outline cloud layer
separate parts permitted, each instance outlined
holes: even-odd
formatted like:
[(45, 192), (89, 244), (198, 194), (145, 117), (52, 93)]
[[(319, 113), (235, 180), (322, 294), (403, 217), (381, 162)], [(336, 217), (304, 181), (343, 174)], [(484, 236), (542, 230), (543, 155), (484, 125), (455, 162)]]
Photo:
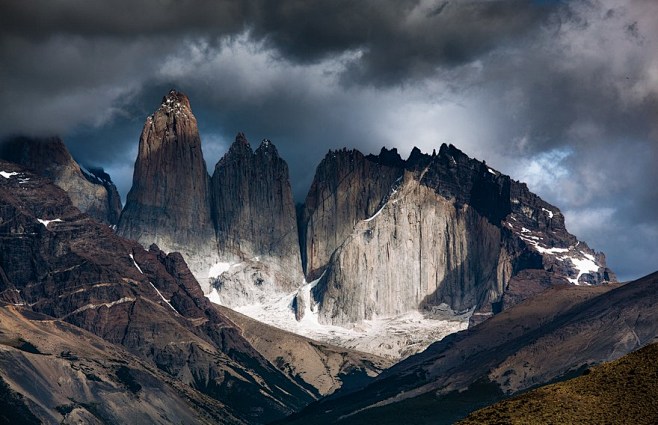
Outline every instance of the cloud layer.
[(210, 170), (239, 130), (252, 139), (271, 138), (290, 165), (295, 195), (302, 200), (317, 164), (328, 149), (348, 146), (375, 153), (383, 144), (408, 153), (415, 144), (428, 152), (447, 141), (521, 181), (566, 213), (568, 229), (608, 255), (610, 266), (626, 279), (656, 270), (654, 253), (658, 251), (658, 166), (658, 22), (658, 3), (651, 0), (509, 1), (487, 0), (454, 1), (416, 0), (385, 2), (372, 0), (192, 1), (151, 0), (106, 2), (87, 0), (7, 0), (0, 18), (0, 134), (61, 134), (79, 161), (107, 168), (125, 195), (129, 188), (140, 128), (168, 88), (175, 87), (189, 94), (199, 125)]

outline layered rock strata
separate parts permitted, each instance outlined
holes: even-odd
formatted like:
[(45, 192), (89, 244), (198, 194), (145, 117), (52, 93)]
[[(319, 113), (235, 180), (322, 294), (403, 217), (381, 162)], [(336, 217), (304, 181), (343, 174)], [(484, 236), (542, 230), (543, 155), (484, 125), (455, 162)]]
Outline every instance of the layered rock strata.
[[(194, 400), (203, 400), (207, 395), (232, 408), (222, 417), (228, 422), (260, 423), (279, 418), (299, 408), (313, 399), (313, 394), (284, 375), (265, 359), (242, 337), (238, 328), (206, 299), (180, 254), (163, 252), (153, 244), (148, 251), (137, 243), (117, 236), (110, 228), (88, 217), (72, 205), (63, 191), (46, 180), (15, 165), (0, 161), (0, 304), (11, 304), (29, 317), (42, 317), (46, 320), (60, 320), (88, 331), (112, 344), (116, 344), (160, 370), (170, 378), (201, 394), (199, 398), (178, 394), (190, 404), (184, 415), (199, 409)], [(136, 371), (132, 379), (125, 378), (134, 388), (150, 386), (153, 377)], [(209, 415), (222, 414), (216, 405), (211, 405)], [(111, 410), (101, 399), (93, 401)], [(132, 371), (141, 368), (125, 364)], [(39, 339), (31, 343), (41, 347)]]

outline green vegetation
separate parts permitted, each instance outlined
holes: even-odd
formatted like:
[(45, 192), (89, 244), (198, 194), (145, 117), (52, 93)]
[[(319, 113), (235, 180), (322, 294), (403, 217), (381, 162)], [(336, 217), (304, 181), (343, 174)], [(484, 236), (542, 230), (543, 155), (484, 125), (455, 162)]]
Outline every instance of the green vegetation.
[(539, 388), (488, 407), (475, 412), (459, 423), (460, 425), (490, 424), (608, 424), (631, 423), (635, 425), (658, 423), (658, 344), (652, 344), (638, 351), (625, 356), (615, 361), (598, 366), (588, 370), (581, 377)]

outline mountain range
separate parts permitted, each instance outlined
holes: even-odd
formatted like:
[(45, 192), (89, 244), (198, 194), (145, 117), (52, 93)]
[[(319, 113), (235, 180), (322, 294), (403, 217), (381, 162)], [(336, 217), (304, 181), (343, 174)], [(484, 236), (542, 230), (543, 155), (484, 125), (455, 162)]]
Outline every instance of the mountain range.
[(60, 139), (13, 138), (0, 147), (0, 393), (4, 421), (21, 417), (26, 423), (308, 423), (452, 423), (476, 409), (540, 385), (574, 376), (598, 363), (614, 360), (652, 342), (658, 335), (654, 306), (656, 274), (622, 285), (606, 265), (605, 257), (567, 231), (562, 213), (520, 183), (447, 144), (428, 155), (415, 148), (405, 160), (393, 149), (383, 148), (377, 156), (346, 149), (329, 151), (318, 167), (304, 204), (295, 206), (287, 166), (271, 140), (263, 140), (255, 150), (241, 132), (209, 175), (196, 122), (188, 97), (172, 89), (146, 121), (140, 137), (132, 185), (123, 208), (116, 188), (105, 171), (78, 165)]

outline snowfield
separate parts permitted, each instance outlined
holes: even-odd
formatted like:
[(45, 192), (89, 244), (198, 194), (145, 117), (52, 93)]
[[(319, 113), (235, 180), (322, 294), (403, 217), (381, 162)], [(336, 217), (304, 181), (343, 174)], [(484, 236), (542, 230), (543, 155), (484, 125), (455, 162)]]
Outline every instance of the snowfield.
[[(273, 298), (268, 304), (255, 304), (238, 307), (235, 310), (252, 318), (287, 331), (320, 341), (393, 359), (402, 359), (425, 349), (432, 343), (440, 340), (448, 335), (467, 328), (471, 312), (463, 314), (455, 314), (447, 306), (443, 306), (433, 313), (411, 312), (395, 317), (385, 317), (368, 320), (355, 324), (350, 328), (319, 323), (317, 312), (309, 301), (311, 297), (310, 291), (320, 279), (301, 286), (298, 291)], [(297, 321), (292, 307), (293, 301), (298, 293), (304, 301), (305, 311), (302, 319)], [(206, 295), (210, 301), (220, 304), (216, 291)]]

